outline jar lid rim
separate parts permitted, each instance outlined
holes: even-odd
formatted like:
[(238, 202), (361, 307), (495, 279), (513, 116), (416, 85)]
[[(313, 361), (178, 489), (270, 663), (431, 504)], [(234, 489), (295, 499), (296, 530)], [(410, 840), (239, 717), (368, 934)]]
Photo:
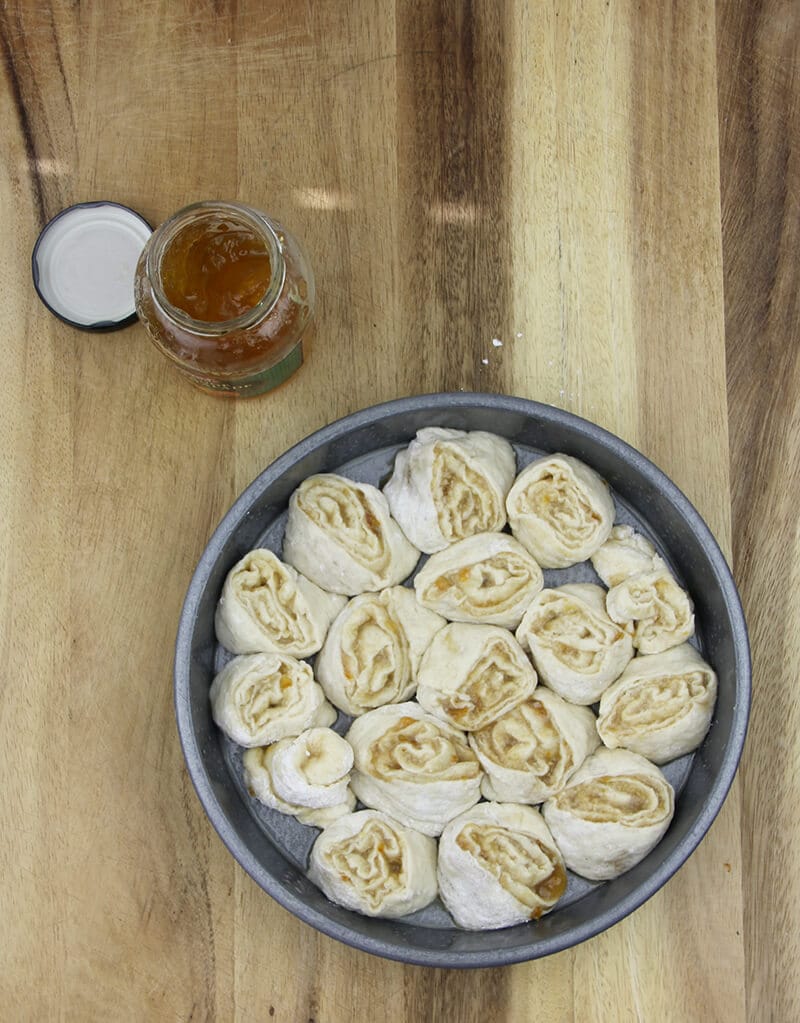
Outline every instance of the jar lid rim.
[(31, 265), (33, 284), (39, 299), (50, 312), (68, 325), (88, 332), (103, 332), (116, 330), (135, 322), (134, 277), (139, 257), (153, 230), (148, 221), (131, 207), (109, 200), (97, 200), (73, 204), (62, 210), (46, 223), (39, 234), (32, 250)]

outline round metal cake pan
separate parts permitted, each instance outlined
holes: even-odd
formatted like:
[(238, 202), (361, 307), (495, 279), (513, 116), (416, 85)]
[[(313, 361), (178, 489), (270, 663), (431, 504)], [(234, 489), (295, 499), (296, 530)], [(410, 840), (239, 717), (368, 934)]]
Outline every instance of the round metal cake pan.
[[(746, 625), (734, 580), (713, 535), (693, 505), (655, 465), (625, 442), (594, 424), (554, 407), (515, 397), (472, 393), (437, 394), (400, 399), (357, 412), (316, 432), (279, 457), (246, 489), (218, 526), (198, 564), (187, 593), (178, 630), (175, 665), (175, 705), (179, 735), (190, 776), (209, 819), (236, 860), (263, 889), (297, 917), (326, 934), (366, 952), (414, 964), (443, 967), (488, 967), (535, 959), (576, 945), (623, 919), (661, 888), (693, 852), (719, 812), (736, 772), (746, 733), (750, 702), (750, 660)], [(719, 694), (711, 728), (700, 750), (664, 769), (677, 791), (675, 817), (664, 839), (641, 863), (614, 881), (593, 885), (574, 878), (563, 904), (537, 922), (496, 931), (468, 932), (453, 926), (440, 908), (398, 921), (368, 918), (334, 905), (305, 877), (304, 863), (316, 832), (254, 803), (238, 776), (236, 755), (212, 721), (209, 700), (211, 680), (226, 656), (217, 645), (213, 625), (215, 607), (227, 572), (246, 551), (263, 544), (279, 551), (288, 500), (293, 490), (311, 473), (333, 471), (379, 484), (389, 471), (394, 455), (421, 427), (434, 425), (493, 432), (511, 440), (521, 464), (542, 452), (564, 452), (587, 462), (610, 483), (621, 520), (631, 521), (651, 537), (695, 602), (698, 646), (719, 675)], [(546, 583), (553, 585), (569, 577), (546, 573)]]

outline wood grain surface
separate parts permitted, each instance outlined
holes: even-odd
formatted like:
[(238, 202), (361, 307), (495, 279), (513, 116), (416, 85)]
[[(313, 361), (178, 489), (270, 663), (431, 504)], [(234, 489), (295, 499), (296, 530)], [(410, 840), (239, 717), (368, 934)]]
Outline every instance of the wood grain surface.
[(740, 773), (743, 804), (743, 880), (747, 1006), (749, 1020), (800, 1020), (800, 944), (797, 920), (791, 908), (800, 901), (800, 834), (796, 809), (800, 795), (800, 706), (795, 698), (800, 659), (797, 624), (800, 619), (800, 525), (796, 497), (800, 490), (800, 121), (800, 5), (778, 0), (762, 5), (720, 4), (717, 21), (722, 217), (725, 264), (725, 305), (732, 492), (733, 559), (751, 634), (754, 676), (754, 697), (749, 736)]
[[(3, 0), (0, 7), (3, 65), (0, 206), (9, 252), (0, 265), (5, 334), (0, 505), (3, 684), (0, 690), (0, 1018), (13, 1020), (363, 1021), (384, 1014), (404, 1020), (789, 1021), (800, 1018), (796, 908), (800, 894), (797, 675), (800, 340), (800, 12), (793, 0), (694, 2), (475, 3), (213, 0), (70, 3)], [(752, 630), (756, 698), (743, 769), (706, 841), (664, 889), (620, 925), (571, 951), (507, 969), (458, 972), (407, 967), (358, 953), (310, 930), (272, 901), (236, 865), (205, 818), (183, 765), (172, 712), (171, 663), (177, 617), (194, 566), (213, 528), (241, 489), (287, 446), (334, 418), (387, 398), (444, 389), (489, 390), (537, 398), (582, 414), (632, 442), (666, 471), (697, 505), (733, 562)], [(189, 201), (234, 197), (275, 213), (305, 241), (318, 277), (318, 328), (307, 365), (270, 397), (234, 403), (194, 391), (149, 345), (140, 326), (106, 336), (75, 332), (46, 313), (30, 287), (29, 252), (44, 221), (70, 202), (105, 197), (132, 205), (155, 223)]]

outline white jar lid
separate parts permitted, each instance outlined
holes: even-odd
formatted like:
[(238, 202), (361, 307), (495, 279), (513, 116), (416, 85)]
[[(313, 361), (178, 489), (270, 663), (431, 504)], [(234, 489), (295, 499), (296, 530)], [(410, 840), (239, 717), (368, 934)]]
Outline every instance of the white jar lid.
[(48, 309), (63, 321), (77, 328), (90, 331), (115, 330), (135, 321), (134, 278), (137, 262), (153, 229), (135, 210), (112, 202), (85, 202), (65, 208), (44, 227), (37, 240), (32, 253), (32, 275), (37, 294)]

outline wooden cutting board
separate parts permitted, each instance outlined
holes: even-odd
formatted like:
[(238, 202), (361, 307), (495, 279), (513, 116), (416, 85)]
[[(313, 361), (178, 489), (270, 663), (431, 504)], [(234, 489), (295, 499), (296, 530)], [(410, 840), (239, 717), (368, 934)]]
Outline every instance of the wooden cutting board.
[[(4, 67), (0, 205), (8, 253), (0, 265), (5, 334), (0, 510), (4, 676), (1, 692), (0, 989), (8, 1019), (363, 1021), (382, 1016), (411, 1020), (791, 1020), (799, 1013), (796, 912), (800, 873), (796, 852), (798, 642), (773, 609), (798, 606), (797, 542), (798, 422), (798, 8), (780, 0), (760, 4), (585, 2), (480, 3), (211, 0), (36, 4), (10, 0), (0, 12)], [(499, 970), (452, 972), (406, 967), (352, 951), (298, 922), (256, 887), (231, 858), (205, 818), (183, 766), (172, 712), (171, 667), (176, 621), (192, 570), (214, 526), (241, 489), (283, 449), (334, 418), (390, 397), (449, 389), (507, 392), (549, 402), (592, 419), (641, 449), (687, 492), (735, 563), (753, 630), (758, 695), (744, 768), (710, 834), (680, 873), (638, 912), (605, 934), (550, 959)], [(139, 325), (107, 336), (79, 333), (53, 320), (29, 285), (29, 252), (44, 221), (70, 202), (102, 197), (130, 204), (155, 224), (188, 201), (237, 197), (276, 215), (305, 241), (318, 277), (318, 329), (305, 367), (270, 397), (237, 403), (194, 391), (154, 352)], [(759, 684), (774, 698), (759, 704)]]

